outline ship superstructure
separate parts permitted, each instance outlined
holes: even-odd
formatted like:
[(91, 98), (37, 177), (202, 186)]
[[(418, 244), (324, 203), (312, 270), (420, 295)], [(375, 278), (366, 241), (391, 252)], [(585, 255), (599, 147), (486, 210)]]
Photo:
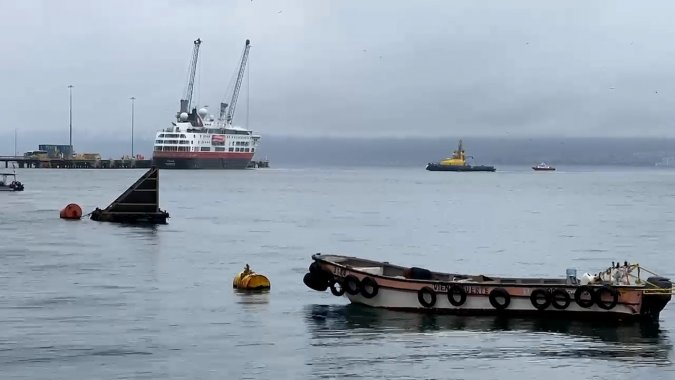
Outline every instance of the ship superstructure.
[(194, 44), (186, 89), (184, 96), (180, 101), (180, 109), (172, 126), (157, 132), (153, 152), (153, 163), (160, 168), (191, 169), (246, 169), (253, 157), (261, 136), (251, 130), (233, 125), (233, 117), (247, 62), (250, 48), (250, 41), (246, 40), (239, 67), (237, 79), (230, 103), (221, 103), (219, 117), (215, 118), (205, 107), (198, 109), (192, 106), (192, 97), (197, 61), (202, 40), (196, 39)]

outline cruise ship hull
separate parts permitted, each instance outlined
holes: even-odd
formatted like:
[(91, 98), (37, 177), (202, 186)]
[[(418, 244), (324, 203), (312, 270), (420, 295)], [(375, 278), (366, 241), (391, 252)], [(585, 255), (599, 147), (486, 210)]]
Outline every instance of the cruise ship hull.
[(163, 154), (159, 155), (155, 154), (153, 157), (153, 164), (161, 169), (246, 169), (254, 155), (250, 153), (228, 153), (216, 154), (190, 153), (178, 155), (176, 154)]

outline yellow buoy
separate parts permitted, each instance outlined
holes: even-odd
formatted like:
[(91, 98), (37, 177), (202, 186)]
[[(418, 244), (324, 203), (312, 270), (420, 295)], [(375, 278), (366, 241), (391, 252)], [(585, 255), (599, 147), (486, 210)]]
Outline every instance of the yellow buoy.
[(270, 289), (271, 285), (267, 277), (261, 274), (256, 273), (252, 270), (250, 268), (248, 264), (246, 264), (244, 270), (240, 272), (234, 277), (233, 284), (233, 288), (239, 289), (252, 290), (259, 290)]

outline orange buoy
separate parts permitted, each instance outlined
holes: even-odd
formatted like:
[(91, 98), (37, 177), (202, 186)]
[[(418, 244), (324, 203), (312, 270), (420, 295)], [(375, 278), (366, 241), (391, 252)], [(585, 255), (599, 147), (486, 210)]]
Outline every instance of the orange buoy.
[(72, 203), (70, 204), (69, 204), (64, 208), (60, 211), (60, 218), (65, 219), (80, 219), (82, 216), (82, 210), (80, 206), (76, 204)]

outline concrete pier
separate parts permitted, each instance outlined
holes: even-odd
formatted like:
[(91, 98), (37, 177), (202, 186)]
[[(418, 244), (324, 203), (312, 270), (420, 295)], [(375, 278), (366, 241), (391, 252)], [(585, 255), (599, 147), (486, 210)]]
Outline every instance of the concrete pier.
[(7, 168), (13, 167), (9, 163), (14, 163), (19, 168), (58, 168), (81, 169), (127, 169), (142, 168), (146, 169), (152, 167), (152, 160), (134, 160), (130, 159), (118, 160), (97, 160), (75, 159), (47, 158), (41, 158), (18, 156), (0, 156), (0, 167), (4, 162), (4, 167)]

